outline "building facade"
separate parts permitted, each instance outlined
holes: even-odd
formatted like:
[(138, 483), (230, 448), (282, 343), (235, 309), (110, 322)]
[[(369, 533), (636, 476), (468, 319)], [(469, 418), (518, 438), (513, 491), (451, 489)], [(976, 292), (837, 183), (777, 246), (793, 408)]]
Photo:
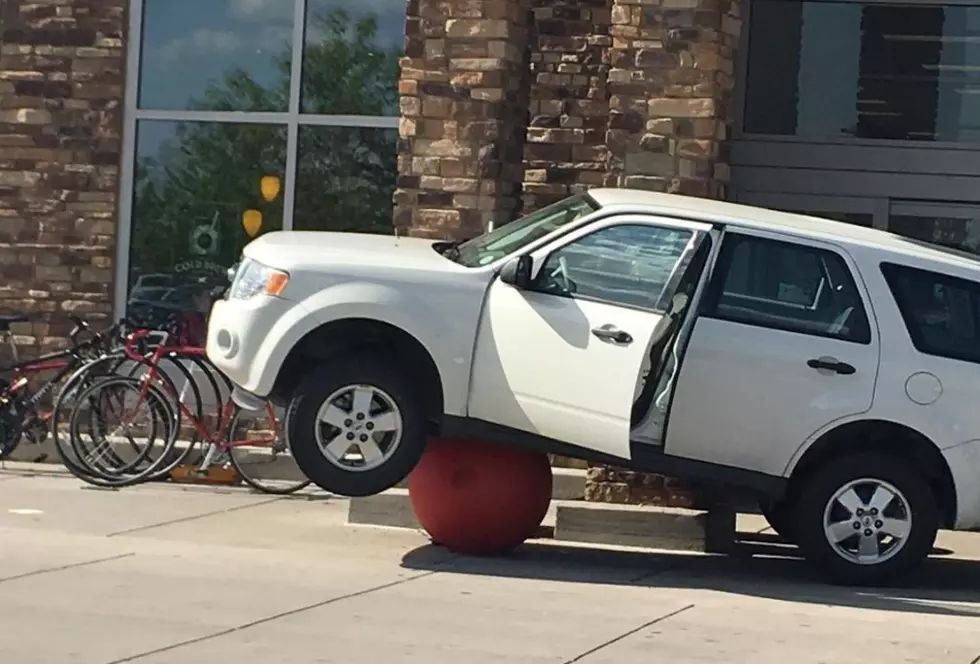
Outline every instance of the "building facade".
[[(35, 320), (18, 328), (19, 340), (40, 350), (64, 342), (67, 311), (104, 319), (127, 311), (200, 316), (207, 311), (207, 294), (251, 238), (277, 228), (467, 237), (590, 186), (624, 186), (730, 199), (886, 229), (916, 238), (980, 252), (980, 6), (952, 0), (113, 0), (0, 0), (0, 310), (36, 312)], [(641, 500), (665, 494), (662, 480), (595, 468), (593, 494), (608, 500)]]

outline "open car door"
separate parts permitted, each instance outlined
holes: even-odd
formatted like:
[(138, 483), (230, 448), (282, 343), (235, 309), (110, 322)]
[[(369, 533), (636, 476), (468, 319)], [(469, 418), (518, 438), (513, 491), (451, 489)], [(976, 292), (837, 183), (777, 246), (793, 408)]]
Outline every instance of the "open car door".
[(488, 288), (472, 365), (469, 418), (567, 443), (573, 456), (576, 447), (630, 460), (632, 430), (644, 425), (657, 400), (656, 386), (666, 376), (690, 306), (684, 298), (697, 290), (715, 232), (710, 224), (639, 214), (622, 214), (610, 216), (571, 232), (532, 252), (532, 272), (524, 284), (513, 284), (496, 278)]

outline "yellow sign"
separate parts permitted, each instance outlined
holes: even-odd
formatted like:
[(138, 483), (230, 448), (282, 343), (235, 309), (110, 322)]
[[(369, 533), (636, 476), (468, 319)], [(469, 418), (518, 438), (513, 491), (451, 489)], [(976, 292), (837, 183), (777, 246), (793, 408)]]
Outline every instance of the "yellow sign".
[(280, 179), (275, 176), (263, 176), (260, 182), (260, 188), (263, 198), (268, 202), (273, 201), (279, 194), (281, 186)]
[(263, 219), (262, 213), (258, 210), (252, 209), (244, 211), (242, 218), (242, 225), (249, 237), (255, 237), (261, 228)]

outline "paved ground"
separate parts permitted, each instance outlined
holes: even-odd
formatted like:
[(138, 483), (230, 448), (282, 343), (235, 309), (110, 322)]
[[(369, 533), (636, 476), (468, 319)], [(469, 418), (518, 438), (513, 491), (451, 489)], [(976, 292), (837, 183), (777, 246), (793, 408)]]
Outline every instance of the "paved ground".
[(799, 561), (787, 557), (719, 558), (531, 545), (512, 558), (489, 561), (451, 556), (414, 533), (344, 526), (345, 503), (328, 497), (276, 499), (236, 490), (156, 485), (111, 492), (83, 488), (76, 480), (54, 476), (30, 476), (17, 471), (0, 475), (0, 661), (11, 664), (208, 663), (262, 664), (332, 662), (343, 664), (535, 662), (602, 664), (627, 661), (733, 664), (899, 663), (964, 664), (980, 661), (980, 563), (966, 560), (971, 554), (980, 560), (980, 535), (946, 535), (941, 543), (955, 552), (932, 560), (918, 585), (901, 591), (857, 592), (814, 584)]

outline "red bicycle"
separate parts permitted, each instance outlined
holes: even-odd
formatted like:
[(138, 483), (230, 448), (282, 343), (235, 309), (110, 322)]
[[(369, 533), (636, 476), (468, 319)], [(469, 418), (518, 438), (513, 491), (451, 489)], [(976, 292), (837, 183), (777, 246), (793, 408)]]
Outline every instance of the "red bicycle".
[[(296, 492), (311, 484), (293, 460), (281, 425), (282, 421), (271, 402), (257, 412), (243, 409), (230, 399), (231, 383), (207, 359), (202, 347), (167, 344), (167, 334), (145, 329), (127, 333), (122, 351), (129, 364), (114, 376), (98, 380), (84, 390), (71, 417), (71, 441), (74, 459), (81, 459), (96, 472), (101, 483), (113, 482), (116, 487), (169, 476), (177, 469), (192, 466), (190, 473), (205, 475), (213, 468), (230, 466), (245, 484), (264, 493), (283, 495)], [(188, 464), (200, 442), (206, 446), (196, 463)], [(159, 344), (149, 343), (154, 334), (164, 338)], [(151, 454), (159, 438), (162, 444), (157, 455)], [(131, 459), (120, 468), (119, 460), (124, 454)], [(147, 409), (140, 420), (136, 414), (143, 408)]]

